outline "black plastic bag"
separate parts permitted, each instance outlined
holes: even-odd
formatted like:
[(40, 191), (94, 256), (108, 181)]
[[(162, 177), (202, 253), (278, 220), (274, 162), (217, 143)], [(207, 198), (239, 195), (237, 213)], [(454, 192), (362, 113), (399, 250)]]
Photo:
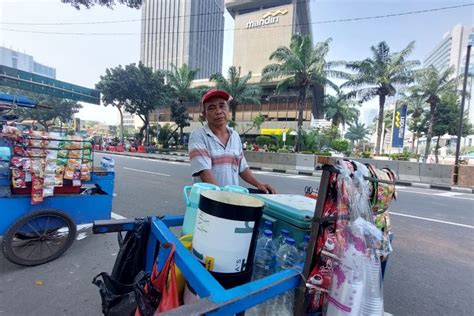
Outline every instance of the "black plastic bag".
[(122, 241), (120, 232), (119, 235), (119, 241), (120, 249), (115, 262), (111, 275), (113, 279), (124, 284), (132, 284), (139, 272), (145, 270), (146, 252), (148, 238), (150, 230), (150, 220), (147, 218), (137, 218), (135, 220), (134, 231), (128, 231), (125, 237)]
[(102, 311), (104, 315), (111, 316), (131, 316), (135, 315), (135, 312), (138, 305), (138, 301), (141, 297), (136, 295), (141, 291), (136, 289), (143, 288), (150, 276), (144, 272), (138, 273), (132, 284), (123, 284), (115, 279), (106, 272), (103, 272), (94, 277), (92, 283), (99, 287), (100, 294), (102, 302)]

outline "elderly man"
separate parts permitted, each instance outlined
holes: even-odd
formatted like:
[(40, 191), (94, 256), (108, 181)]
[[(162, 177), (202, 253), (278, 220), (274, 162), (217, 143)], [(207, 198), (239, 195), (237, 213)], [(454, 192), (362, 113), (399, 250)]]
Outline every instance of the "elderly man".
[(227, 102), (232, 97), (226, 92), (221, 90), (211, 89), (201, 97), (201, 101), (203, 108), (203, 116), (206, 118), (207, 124), (201, 128), (194, 130), (191, 134), (189, 140), (189, 155), (191, 162), (192, 174), (196, 181), (200, 181), (215, 184), (219, 186), (232, 185), (239, 185), (239, 176), (245, 181), (259, 190), (268, 193), (275, 193), (275, 189), (268, 184), (263, 183), (257, 180), (248, 166), (243, 153), (240, 137), (237, 132), (229, 128), (227, 125), (229, 114), (229, 108)]

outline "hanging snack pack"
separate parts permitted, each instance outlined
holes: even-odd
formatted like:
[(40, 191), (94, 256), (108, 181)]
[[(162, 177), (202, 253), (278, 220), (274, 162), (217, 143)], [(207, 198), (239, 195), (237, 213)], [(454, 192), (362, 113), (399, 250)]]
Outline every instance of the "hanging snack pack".
[[(55, 192), (55, 188), (59, 188), (68, 185), (79, 187), (82, 185), (82, 181), (87, 181), (91, 179), (92, 159), (92, 145), (88, 142), (84, 142), (80, 136), (62, 136), (58, 133), (50, 133), (35, 131), (30, 131), (15, 139), (15, 143), (12, 157), (10, 163), (10, 167), (12, 171), (12, 187), (16, 194), (26, 194), (25, 190), (31, 188), (31, 200), (32, 204), (41, 203), (45, 197), (53, 196)], [(71, 180), (65, 183), (64, 179)]]

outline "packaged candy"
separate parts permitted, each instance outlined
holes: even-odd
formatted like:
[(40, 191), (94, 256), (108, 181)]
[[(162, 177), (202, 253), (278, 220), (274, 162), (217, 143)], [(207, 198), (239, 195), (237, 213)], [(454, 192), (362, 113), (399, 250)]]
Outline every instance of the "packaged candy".
[(44, 186), (44, 179), (40, 177), (33, 175), (32, 180), (32, 191), (38, 190), (42, 190)]
[(67, 166), (67, 161), (69, 161), (65, 158), (58, 158), (56, 162), (58, 166), (63, 166), (63, 168), (66, 164)]
[(55, 184), (55, 174), (45, 174), (44, 181), (44, 187), (49, 186), (54, 186)]
[(17, 145), (13, 147), (13, 151), (16, 156), (26, 156), (26, 153), (22, 146)]
[(42, 189), (40, 190), (33, 190), (32, 193), (31, 203), (33, 204), (37, 204), (42, 203), (44, 199), (43, 196), (43, 191)]
[(53, 173), (53, 175), (56, 171), (57, 166), (56, 161), (57, 160), (47, 160), (46, 162), (45, 173)]
[(14, 167), (19, 168), (23, 166), (23, 158), (19, 157), (12, 157), (10, 163), (12, 167)]
[(68, 166), (65, 169), (64, 175), (64, 179), (72, 180), (74, 176), (74, 174), (75, 168), (72, 168)]
[(24, 179), (20, 178), (12, 178), (12, 184), (13, 188), (26, 188), (26, 181)]
[(49, 149), (48, 151), (47, 149), (47, 154), (46, 158), (52, 160), (56, 160), (58, 155), (58, 151), (53, 149)]
[(82, 152), (79, 150), (73, 150), (69, 151), (69, 153), (68, 158), (71, 159), (80, 159), (82, 155)]
[(54, 194), (54, 186), (45, 186), (43, 190), (43, 197), (53, 196)]
[(73, 168), (76, 169), (80, 169), (81, 165), (81, 160), (79, 159), (68, 159), (67, 163), (67, 167)]
[(58, 151), (57, 156), (58, 159), (67, 159), (68, 157), (68, 150), (64, 150), (62, 149)]
[(85, 163), (84, 165), (84, 162), (81, 166), (81, 180), (85, 181), (89, 181), (90, 179), (90, 173), (89, 164)]
[(25, 176), (25, 172), (17, 168), (13, 168), (11, 169), (12, 171), (12, 177), (15, 178), (23, 178), (24, 180)]

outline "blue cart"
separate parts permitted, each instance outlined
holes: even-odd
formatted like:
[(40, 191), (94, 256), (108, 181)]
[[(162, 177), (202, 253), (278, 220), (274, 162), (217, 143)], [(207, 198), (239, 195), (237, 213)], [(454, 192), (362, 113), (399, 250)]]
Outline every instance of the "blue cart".
[(0, 177), (0, 235), (3, 235), (2, 250), (6, 258), (12, 262), (20, 265), (31, 266), (42, 264), (54, 260), (64, 253), (72, 244), (76, 236), (76, 224), (91, 223), (95, 220), (111, 219), (111, 215), (114, 186), (114, 172), (100, 172), (94, 171), (91, 175), (91, 181), (83, 182), (80, 194), (65, 194), (48, 197), (41, 204), (31, 205), (31, 195), (10, 195), (10, 180)]

